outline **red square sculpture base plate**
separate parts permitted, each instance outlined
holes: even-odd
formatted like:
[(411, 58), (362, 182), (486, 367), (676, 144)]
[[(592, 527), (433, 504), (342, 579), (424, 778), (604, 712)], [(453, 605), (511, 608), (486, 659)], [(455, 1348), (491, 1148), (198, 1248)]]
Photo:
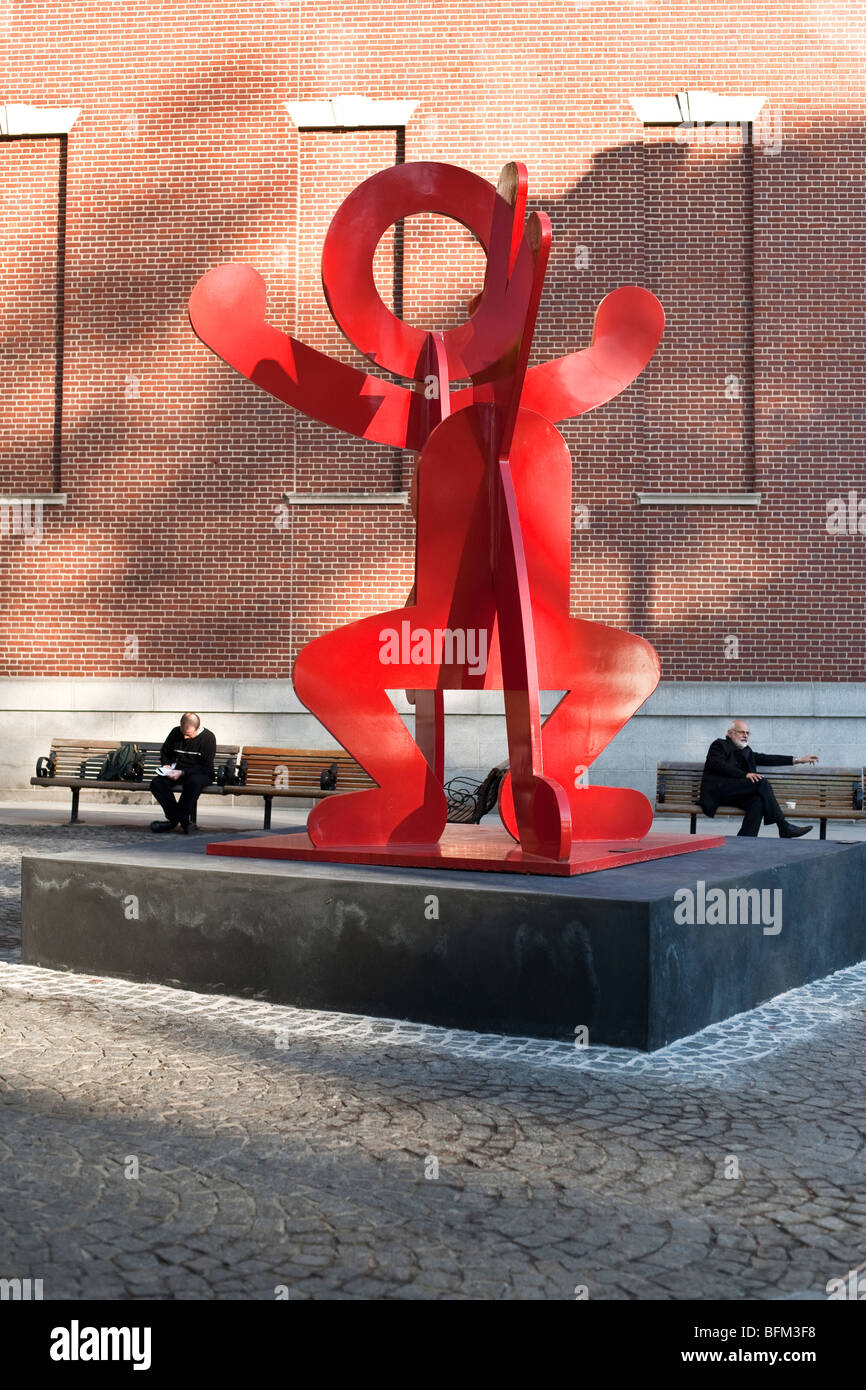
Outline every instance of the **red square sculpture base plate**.
[(597, 841), (574, 843), (569, 860), (555, 861), (524, 853), (503, 828), (457, 825), (448, 825), (439, 843), (429, 845), (320, 848), (312, 844), (306, 832), (251, 836), (236, 840), (208, 843), (207, 854), (221, 856), (420, 868), (453, 869), (562, 876), (573, 876), (725, 845), (726, 837), (665, 834), (651, 834), (638, 841)]

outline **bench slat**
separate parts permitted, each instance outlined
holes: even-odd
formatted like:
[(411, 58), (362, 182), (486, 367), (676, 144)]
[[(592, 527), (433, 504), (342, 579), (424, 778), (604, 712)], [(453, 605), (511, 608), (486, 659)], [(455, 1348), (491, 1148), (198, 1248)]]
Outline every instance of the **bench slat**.
[(350, 754), (342, 749), (296, 749), (244, 746), (242, 756), (242, 763), (245, 768), (245, 787), (249, 789), (260, 788), (276, 794), (322, 796), (319, 782), (321, 773), (336, 763), (337, 779), (335, 792), (373, 788), (376, 784)]

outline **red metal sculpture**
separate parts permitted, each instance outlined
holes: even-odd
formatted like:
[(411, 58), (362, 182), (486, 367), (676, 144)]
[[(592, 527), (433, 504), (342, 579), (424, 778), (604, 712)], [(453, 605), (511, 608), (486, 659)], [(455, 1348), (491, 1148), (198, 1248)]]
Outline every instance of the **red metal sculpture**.
[[(647, 798), (631, 789), (584, 785), (585, 772), (655, 688), (661, 668), (649, 643), (617, 628), (569, 617), (572, 488), (570, 453), (554, 423), (608, 402), (633, 381), (650, 360), (664, 329), (663, 309), (653, 294), (635, 286), (620, 287), (599, 304), (589, 348), (529, 369), (528, 360), (551, 243), (551, 225), (543, 212), (525, 217), (527, 174), (522, 164), (507, 164), (496, 187), (458, 166), (421, 162), (391, 167), (364, 182), (342, 204), (330, 225), (322, 255), (323, 285), (331, 313), (349, 340), (376, 366), (416, 383), (408, 388), (330, 359), (267, 324), (265, 283), (250, 266), (223, 265), (202, 277), (189, 300), (190, 323), (204, 343), (248, 379), (304, 413), (342, 430), (420, 454), (412, 487), (417, 525), (416, 582), (408, 606), (358, 621), (311, 642), (298, 656), (293, 673), (296, 694), (376, 781), (376, 788), (322, 799), (309, 815), (307, 836), (275, 836), (209, 846), (212, 852), (573, 873), (621, 862), (696, 849), (693, 837), (647, 836), (653, 813)], [(484, 288), (467, 322), (440, 335), (397, 320), (378, 296), (373, 277), (373, 252), (389, 225), (420, 211), (447, 215), (467, 226), (488, 253)], [(445, 827), (443, 692), (447, 689), (503, 689), (510, 770), (500, 797), (501, 818), (513, 839), (480, 828)], [(401, 686), (412, 692), (416, 711), (414, 740), (386, 693)], [(542, 726), (539, 689), (566, 691)], [(470, 386), (451, 392), (451, 382), (469, 379)]]

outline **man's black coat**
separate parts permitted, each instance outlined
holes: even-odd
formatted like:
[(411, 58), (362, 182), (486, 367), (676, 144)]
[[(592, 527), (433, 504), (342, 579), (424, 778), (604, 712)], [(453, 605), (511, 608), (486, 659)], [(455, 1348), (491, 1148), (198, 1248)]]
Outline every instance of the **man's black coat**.
[[(726, 795), (736, 794), (740, 795), (757, 787), (755, 783), (743, 783), (747, 773), (756, 772), (759, 766), (792, 765), (794, 761), (793, 756), (756, 753), (747, 745), (741, 749), (728, 738), (714, 740), (709, 748), (702, 777), (699, 800), (702, 808), (706, 815), (713, 817), (720, 805), (726, 804)], [(735, 791), (734, 782), (739, 783)]]
[(215, 780), (215, 764), (216, 742), (214, 734), (201, 726), (195, 736), (186, 739), (179, 725), (171, 730), (162, 747), (160, 756), (162, 765), (175, 764), (177, 768), (185, 772), (200, 771), (207, 785)]

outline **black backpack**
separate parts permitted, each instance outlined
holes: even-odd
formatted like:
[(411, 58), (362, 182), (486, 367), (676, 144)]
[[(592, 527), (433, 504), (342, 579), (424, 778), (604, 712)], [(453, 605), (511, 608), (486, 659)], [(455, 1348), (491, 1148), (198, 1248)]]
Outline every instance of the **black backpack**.
[(216, 781), (219, 786), (224, 787), (244, 784), (246, 779), (246, 760), (241, 760), (239, 768), (233, 761), (228, 761), (218, 768), (216, 772)]
[(96, 779), (100, 781), (139, 781), (143, 779), (144, 768), (143, 761), (138, 745), (124, 742), (117, 750), (108, 754), (105, 759)]
[(332, 790), (336, 788), (337, 782), (338, 768), (336, 763), (332, 763), (328, 768), (321, 771), (320, 776), (320, 789), (325, 790)]

